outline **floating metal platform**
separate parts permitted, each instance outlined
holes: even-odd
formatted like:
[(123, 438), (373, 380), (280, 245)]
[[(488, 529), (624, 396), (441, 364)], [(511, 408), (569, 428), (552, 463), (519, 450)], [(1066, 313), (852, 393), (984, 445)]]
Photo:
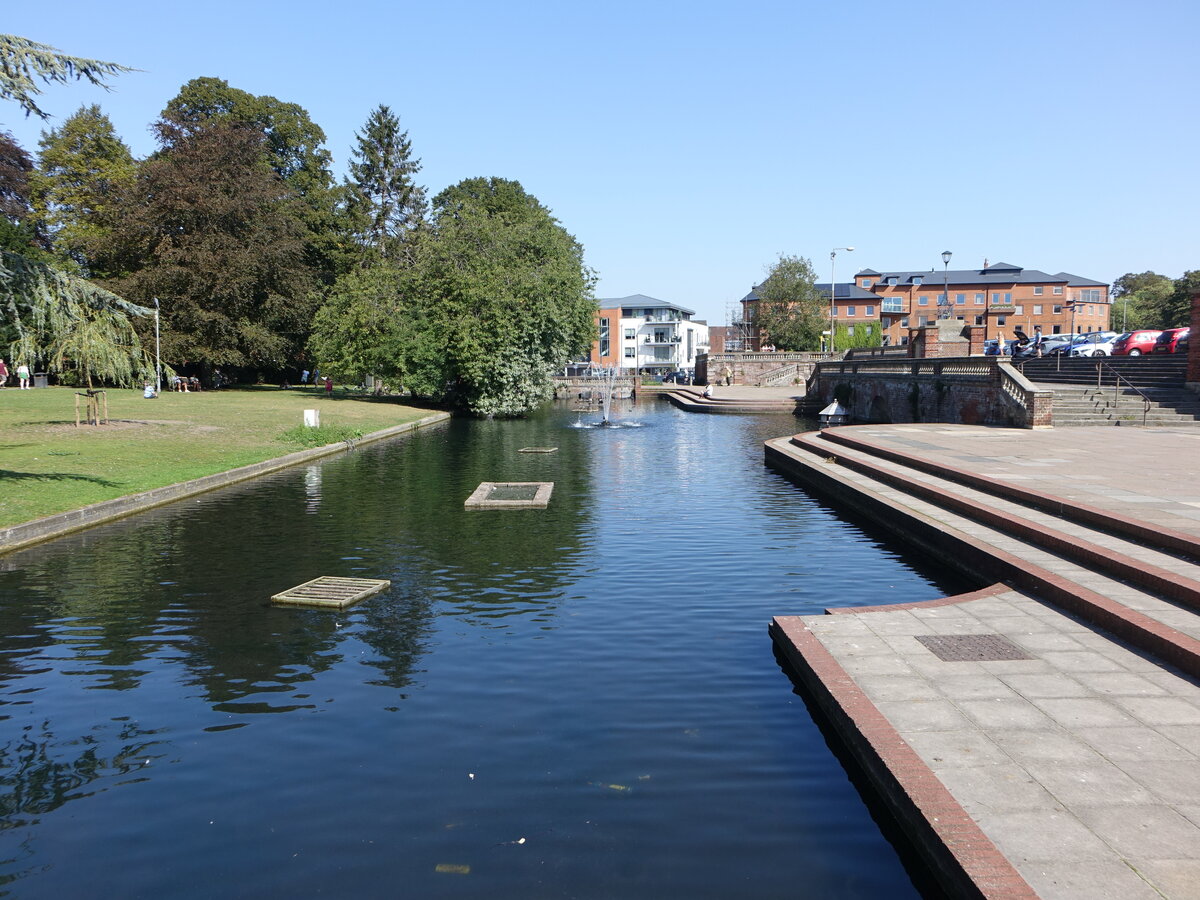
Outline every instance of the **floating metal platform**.
[(271, 597), (272, 602), (278, 604), (316, 607), (345, 608), (390, 587), (390, 581), (329, 576), (322, 576)]

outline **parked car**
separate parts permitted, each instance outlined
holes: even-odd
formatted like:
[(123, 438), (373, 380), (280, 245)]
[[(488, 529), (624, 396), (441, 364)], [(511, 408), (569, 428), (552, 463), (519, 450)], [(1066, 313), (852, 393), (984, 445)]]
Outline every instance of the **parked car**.
[(692, 373), (688, 370), (679, 370), (670, 372), (663, 376), (662, 381), (665, 383), (691, 384), (693, 379)]
[[(994, 356), (999, 355), (998, 341), (995, 339), (990, 339), (984, 342), (984, 355), (989, 356)], [(1006, 340), (1005, 347), (1005, 355), (1008, 356), (1012, 354), (1013, 350), (1013, 342)]]
[(1178, 343), (1180, 338), (1186, 339), (1190, 334), (1190, 327), (1182, 327), (1164, 330), (1156, 340), (1152, 353), (1174, 353), (1178, 351)]
[(1043, 342), (1042, 349), (1043, 356), (1057, 355), (1064, 352), (1073, 343), (1073, 336), (1070, 334), (1049, 335)]
[(1136, 356), (1153, 352), (1156, 340), (1161, 334), (1161, 330), (1149, 330), (1145, 329), (1129, 332), (1118, 341), (1114, 343), (1112, 355), (1117, 356), (1129, 355)]
[(1113, 345), (1118, 338), (1123, 336), (1109, 330), (1078, 335), (1068, 351), (1068, 356), (1077, 357), (1106, 356), (1111, 355)]

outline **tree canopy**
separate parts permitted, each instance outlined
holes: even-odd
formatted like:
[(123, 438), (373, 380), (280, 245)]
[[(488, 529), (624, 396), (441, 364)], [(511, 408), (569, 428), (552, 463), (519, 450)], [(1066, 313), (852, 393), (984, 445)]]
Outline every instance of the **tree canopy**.
[(594, 330), (593, 273), (584, 265), (581, 246), (519, 182), (496, 178), (471, 178), (445, 190), (434, 199), (432, 220), (411, 268), (383, 265), (342, 279), (317, 319), (310, 347), (322, 368), (342, 367), (343, 374), (375, 374), (401, 382), (416, 394), (451, 403), (478, 415), (517, 416), (529, 411), (549, 398), (551, 373), (590, 347)]
[(0, 34), (0, 99), (14, 100), (27, 115), (33, 114), (45, 120), (49, 115), (36, 104), (35, 97), (43, 91), (39, 84), (64, 83), (74, 80), (85, 79), (93, 84), (108, 89), (105, 78), (135, 70), (116, 63), (67, 55), (53, 47), (35, 42), (19, 36)]
[(822, 331), (828, 327), (828, 299), (815, 286), (815, 272), (809, 259), (797, 256), (782, 255), (768, 270), (767, 278), (755, 289), (759, 299), (754, 313), (761, 340), (767, 340), (781, 350), (803, 351), (819, 349)]
[(1121, 324), (1126, 330), (1149, 329), (1163, 329), (1188, 325), (1190, 321), (1190, 291), (1200, 284), (1200, 271), (1192, 270), (1175, 280), (1152, 271), (1124, 274), (1113, 283), (1113, 296), (1112, 318), (1114, 326)]

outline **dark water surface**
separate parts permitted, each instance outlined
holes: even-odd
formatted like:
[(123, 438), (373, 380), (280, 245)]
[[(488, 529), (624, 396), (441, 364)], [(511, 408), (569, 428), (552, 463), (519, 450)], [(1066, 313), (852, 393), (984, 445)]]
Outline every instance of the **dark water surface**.
[[(19, 897), (300, 897), (861, 898), (917, 896), (909, 877), (774, 658), (766, 628), (771, 615), (816, 612), (825, 606), (928, 599), (961, 587), (915, 567), (763, 466), (761, 441), (800, 429), (793, 417), (688, 415), (651, 400), (619, 416), (642, 427), (578, 429), (577, 414), (561, 409), (521, 422), (459, 421), (0, 558), (0, 886)], [(321, 574), (392, 579), (391, 589), (347, 611), (271, 608), (269, 596)], [(554, 481), (548, 510), (465, 511), (463, 501), (483, 481)], [(554, 454), (517, 454), (528, 446), (559, 446)]]

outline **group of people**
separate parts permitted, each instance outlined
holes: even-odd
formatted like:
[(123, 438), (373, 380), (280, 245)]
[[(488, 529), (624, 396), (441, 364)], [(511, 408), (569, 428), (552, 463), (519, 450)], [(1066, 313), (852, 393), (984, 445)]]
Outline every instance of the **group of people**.
[[(29, 389), (30, 371), (28, 365), (21, 363), (16, 367), (16, 375), (20, 389)], [(10, 373), (5, 361), (0, 357), (0, 389), (6, 386)]]
[[(327, 375), (322, 379), (319, 369), (314, 369), (311, 373), (311, 383), (315, 386), (323, 386), (327, 396), (331, 396), (333, 392), (333, 381), (331, 376)], [(304, 369), (301, 374), (300, 383), (303, 385), (309, 384), (310, 370)]]

